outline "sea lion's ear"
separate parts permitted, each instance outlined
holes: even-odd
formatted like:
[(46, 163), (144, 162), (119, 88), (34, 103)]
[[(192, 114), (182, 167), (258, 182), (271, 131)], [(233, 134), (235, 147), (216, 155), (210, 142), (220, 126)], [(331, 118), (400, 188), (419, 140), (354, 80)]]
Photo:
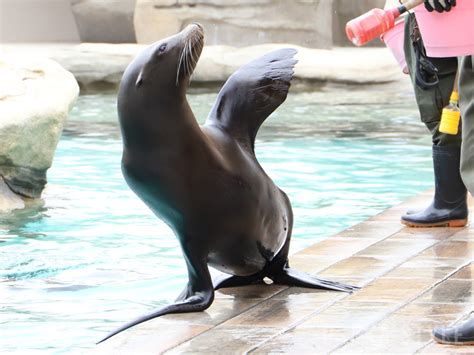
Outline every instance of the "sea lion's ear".
[(143, 77), (142, 72), (140, 72), (137, 78), (135, 85), (137, 88), (141, 86), (143, 82)]

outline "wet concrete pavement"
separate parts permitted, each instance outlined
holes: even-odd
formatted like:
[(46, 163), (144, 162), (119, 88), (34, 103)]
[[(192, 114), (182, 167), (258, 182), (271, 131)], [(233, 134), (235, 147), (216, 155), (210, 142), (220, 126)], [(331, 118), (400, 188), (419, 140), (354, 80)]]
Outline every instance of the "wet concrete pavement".
[(451, 324), (467, 316), (474, 307), (473, 283), (474, 267), (471, 263), (474, 249), (474, 228), (437, 228), (415, 229), (405, 228), (399, 221), (400, 215), (408, 209), (429, 203), (432, 192), (427, 192), (419, 196), (293, 255), (290, 260), (291, 266), (300, 270), (363, 287), (358, 291), (351, 294), (263, 284), (239, 288), (224, 289), (217, 292), (215, 301), (207, 311), (201, 313), (170, 315), (144, 323), (116, 336), (97, 347), (93, 353), (167, 353), (171, 354), (194, 353), (240, 354), (245, 353), (263, 354), (276, 353), (314, 354), (399, 353), (445, 354), (474, 353), (474, 347), (458, 347), (442, 345), (432, 342), (431, 331), (433, 327)]

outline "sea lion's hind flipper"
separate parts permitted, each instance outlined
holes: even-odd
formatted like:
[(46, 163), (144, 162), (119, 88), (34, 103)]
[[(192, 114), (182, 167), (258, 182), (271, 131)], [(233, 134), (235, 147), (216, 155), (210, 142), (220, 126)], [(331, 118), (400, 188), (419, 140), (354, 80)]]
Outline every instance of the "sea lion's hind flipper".
[(294, 269), (288, 267), (284, 267), (281, 271), (270, 276), (274, 283), (292, 286), (309, 288), (318, 289), (323, 289), (347, 292), (353, 292), (359, 289), (359, 287), (345, 284), (321, 278), (316, 277), (306, 273), (298, 271)]
[(263, 282), (263, 278), (259, 274), (255, 275), (245, 276), (223, 275), (220, 275), (213, 280), (214, 290), (223, 289), (221, 288), (237, 287), (251, 285)]
[(286, 48), (271, 52), (241, 67), (229, 78), (221, 90), (205, 124), (216, 125), (223, 128), (244, 146), (249, 147), (253, 150), (255, 138), (259, 128), (266, 118), (282, 104), (286, 99), (297, 61), (294, 57), (298, 51), (291, 48)]

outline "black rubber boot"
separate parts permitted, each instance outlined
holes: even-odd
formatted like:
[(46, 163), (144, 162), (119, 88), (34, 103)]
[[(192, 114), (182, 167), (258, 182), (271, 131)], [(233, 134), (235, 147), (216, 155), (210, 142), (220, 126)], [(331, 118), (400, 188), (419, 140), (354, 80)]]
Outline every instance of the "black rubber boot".
[(433, 201), (429, 207), (422, 211), (414, 213), (411, 211), (401, 217), (401, 222), (410, 227), (461, 227), (466, 225), (468, 216), (467, 199), (467, 190), (461, 178), (459, 170), (460, 158), (460, 149), (456, 147), (436, 146), (432, 147), (435, 182), (435, 195)]
[(437, 328), (433, 330), (433, 336), (435, 340), (439, 343), (443, 344), (456, 345), (474, 345), (474, 318), (471, 314), (471, 318), (464, 322), (460, 324), (455, 325), (451, 327), (445, 327)]

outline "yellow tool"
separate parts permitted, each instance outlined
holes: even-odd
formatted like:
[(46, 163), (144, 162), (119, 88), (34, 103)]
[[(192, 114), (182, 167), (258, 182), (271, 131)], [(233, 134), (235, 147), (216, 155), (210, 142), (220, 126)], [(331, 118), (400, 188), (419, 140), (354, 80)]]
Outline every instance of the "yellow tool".
[(461, 114), (458, 104), (459, 104), (458, 82), (459, 70), (456, 75), (453, 91), (450, 97), (450, 101), (448, 105), (443, 109), (439, 129), (440, 132), (452, 135), (456, 135), (458, 133)]

